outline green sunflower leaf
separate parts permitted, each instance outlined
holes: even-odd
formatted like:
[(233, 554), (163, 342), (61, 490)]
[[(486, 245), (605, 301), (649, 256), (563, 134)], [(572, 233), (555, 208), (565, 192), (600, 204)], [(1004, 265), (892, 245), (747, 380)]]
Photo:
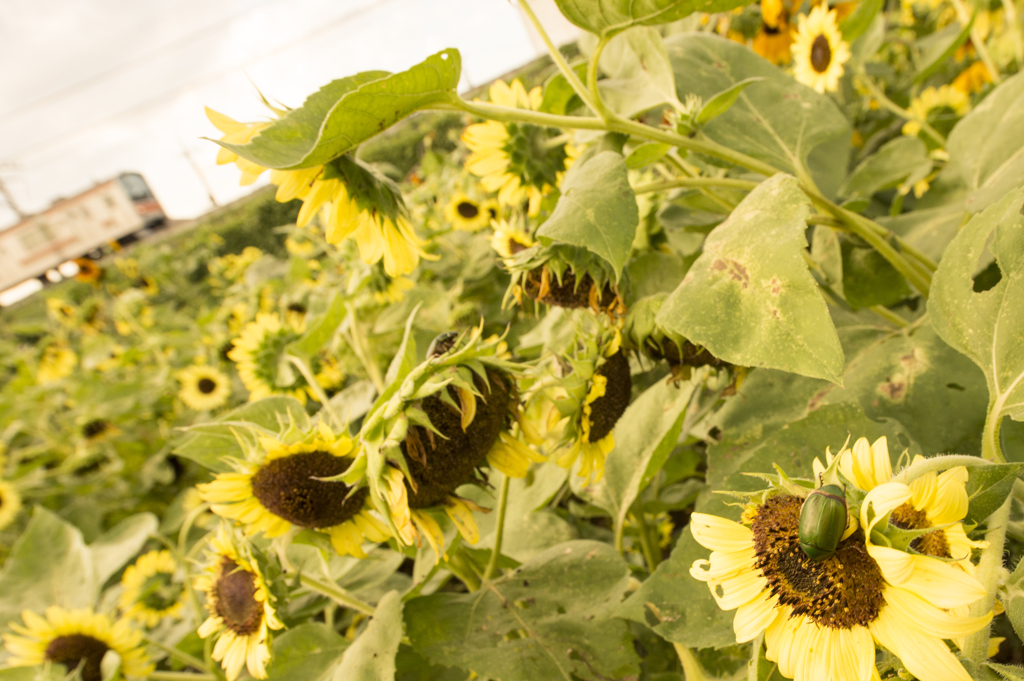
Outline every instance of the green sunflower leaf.
[(697, 124), (702, 125), (712, 120), (728, 110), (736, 101), (743, 90), (752, 84), (765, 79), (761, 77), (751, 77), (743, 80), (715, 95), (704, 105), (694, 119)]
[(603, 151), (586, 160), (573, 165), (567, 173), (562, 184), (560, 197), (551, 217), (543, 223), (537, 233), (538, 238), (546, 245), (557, 242), (584, 247), (611, 265), (618, 280), (630, 253), (639, 221), (639, 215), (635, 195), (629, 182), (627, 170), (623, 157), (612, 151)]
[(851, 44), (867, 30), (884, 4), (883, 0), (865, 0), (858, 3), (852, 13), (843, 20), (839, 27), (844, 40)]
[(564, 17), (575, 25), (599, 36), (610, 37), (633, 26), (651, 26), (673, 22), (684, 18), (695, 12), (718, 13), (750, 4), (749, 0), (555, 0)]
[[(929, 308), (933, 326), (943, 340), (975, 362), (985, 374), (988, 383), (990, 420), (997, 425), (1005, 414), (1018, 421), (1024, 421), (1024, 355), (1020, 341), (1024, 334), (1024, 218), (1020, 213), (1024, 198), (1024, 190), (1014, 189), (997, 202), (970, 220), (949, 246), (934, 276)], [(980, 291), (976, 290), (978, 272), (988, 269), (985, 260), (986, 249), (992, 253), (999, 273), (998, 283)], [(982, 455), (989, 459), (995, 456), (996, 443), (990, 440), (998, 436), (998, 428), (983, 441)]]
[(691, 92), (707, 100), (748, 79), (758, 77), (764, 80), (743, 90), (731, 108), (703, 125), (702, 132), (709, 138), (732, 149), (743, 152), (786, 172), (799, 176), (800, 169), (806, 167), (823, 193), (833, 195), (845, 177), (852, 133), (848, 120), (830, 98), (804, 86), (742, 44), (716, 36), (700, 33), (683, 33), (666, 39), (665, 44), (675, 72), (676, 87), (681, 99)]
[(448, 99), (455, 92), (461, 73), (461, 58), (457, 49), (450, 48), (429, 57), (406, 71), (394, 74), (383, 71), (369, 71), (334, 81), (309, 97), (300, 108), (291, 110), (243, 145), (213, 141), (247, 159), (264, 167), (282, 169), (301, 169), (323, 164), (352, 149), (415, 111)]
[(610, 545), (594, 541), (572, 541), (553, 547), (474, 594), (438, 593), (408, 601), (405, 610), (407, 632), (413, 648), (436, 664), (473, 669), (479, 676), (515, 681), (623, 678), (639, 674), (639, 661), (626, 623), (610, 616), (630, 581), (628, 565)]
[(845, 197), (868, 197), (881, 190), (893, 188), (923, 170), (925, 176), (932, 169), (932, 163), (927, 154), (927, 148), (924, 142), (916, 137), (901, 136), (885, 144), (876, 152), (860, 163), (843, 184), (839, 191), (839, 195)]
[(403, 605), (400, 594), (396, 591), (389, 591), (380, 601), (367, 627), (345, 652), (338, 666), (334, 678), (355, 681), (390, 681), (394, 679), (396, 670), (395, 659), (403, 634)]
[(1009, 463), (975, 467), (970, 470), (970, 474), (966, 487), (969, 500), (969, 507), (964, 522), (970, 524), (978, 524), (984, 521), (1002, 505), (1012, 490), (1014, 483), (1024, 468), (1024, 463)]
[(922, 38), (916, 45), (915, 64), (919, 71), (914, 78), (914, 83), (922, 83), (939, 70), (943, 65), (968, 38), (973, 22), (973, 17), (967, 26), (961, 26), (959, 22), (954, 22), (942, 29)]
[(972, 213), (978, 213), (1005, 196), (1007, 191), (1024, 184), (1024, 74), (1018, 74), (1001, 83), (973, 110), (957, 123), (950, 134), (947, 147), (952, 165), (957, 169), (969, 191), (965, 207)]
[(604, 102), (615, 112), (626, 117), (631, 117), (662, 104), (680, 105), (677, 98), (673, 70), (662, 38), (656, 29), (638, 26), (630, 29), (612, 39), (601, 54), (600, 68), (609, 77), (598, 82), (598, 86)]
[(351, 643), (326, 625), (318, 622), (308, 622), (290, 629), (273, 639), (273, 664), (268, 667), (267, 681), (289, 681), (295, 679), (301, 679), (311, 681), (331, 681), (336, 678), (337, 669), (342, 656)]
[(841, 385), (844, 362), (843, 351), (825, 302), (803, 259), (808, 201), (792, 177), (779, 174), (763, 182), (740, 203), (727, 220), (713, 230), (706, 239), (703, 254), (696, 260), (679, 286), (664, 303), (657, 317), (657, 323), (708, 349), (714, 356), (741, 366), (768, 367), (832, 381)]

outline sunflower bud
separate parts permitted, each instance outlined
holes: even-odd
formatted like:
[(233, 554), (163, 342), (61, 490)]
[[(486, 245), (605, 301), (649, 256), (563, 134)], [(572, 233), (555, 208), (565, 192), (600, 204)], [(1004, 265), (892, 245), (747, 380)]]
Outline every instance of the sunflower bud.
[(825, 561), (834, 554), (847, 526), (847, 505), (844, 490), (836, 485), (826, 485), (818, 489), (814, 490), (803, 503), (800, 514), (799, 527), (800, 547), (807, 556), (815, 561)]

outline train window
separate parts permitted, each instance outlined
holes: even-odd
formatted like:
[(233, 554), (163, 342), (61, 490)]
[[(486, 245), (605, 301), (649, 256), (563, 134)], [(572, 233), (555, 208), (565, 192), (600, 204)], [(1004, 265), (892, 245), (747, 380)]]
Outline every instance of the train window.
[(18, 238), (23, 248), (27, 251), (31, 251), (53, 241), (54, 237), (52, 230), (48, 224), (44, 223), (37, 223), (34, 229), (30, 229), (22, 232)]
[(144, 179), (139, 174), (126, 174), (119, 177), (119, 179), (129, 195), (135, 201), (152, 198), (152, 194)]

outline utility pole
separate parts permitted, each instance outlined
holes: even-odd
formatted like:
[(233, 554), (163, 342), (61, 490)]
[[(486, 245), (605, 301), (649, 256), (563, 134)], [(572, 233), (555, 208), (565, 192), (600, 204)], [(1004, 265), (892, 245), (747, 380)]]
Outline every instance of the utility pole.
[(210, 202), (214, 208), (218, 208), (219, 204), (216, 199), (213, 193), (212, 188), (199, 165), (195, 160), (187, 147), (183, 141), (179, 139), (179, 143), (185, 156), (204, 188)]
[(5, 201), (18, 216), (20, 220), (24, 220), (28, 215), (18, 206), (6, 185), (4, 182), (2, 177), (0, 177), (0, 191)]

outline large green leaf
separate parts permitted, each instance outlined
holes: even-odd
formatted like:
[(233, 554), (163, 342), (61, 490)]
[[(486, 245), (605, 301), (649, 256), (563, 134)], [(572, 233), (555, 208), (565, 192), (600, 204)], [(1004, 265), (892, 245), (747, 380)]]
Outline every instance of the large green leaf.
[(846, 197), (869, 197), (878, 191), (895, 187), (912, 176), (918, 179), (923, 179), (931, 169), (932, 163), (928, 157), (925, 143), (916, 137), (901, 136), (885, 144), (876, 152), (860, 163), (843, 184), (839, 191), (840, 195)]
[(0, 630), (6, 630), (8, 622), (18, 621), (23, 609), (40, 613), (53, 604), (70, 609), (95, 607), (100, 590), (106, 580), (140, 550), (151, 532), (155, 532), (157, 523), (151, 513), (130, 517), (102, 536), (91, 546), (86, 545), (79, 530), (44, 508), (37, 506), (25, 531), (15, 544), (0, 573)]
[(302, 106), (287, 113), (245, 144), (218, 143), (222, 146), (262, 166), (281, 169), (295, 169), (311, 167), (332, 160), (414, 112), (450, 98), (458, 84), (461, 71), (461, 58), (458, 50), (451, 48), (431, 56), (408, 70), (395, 74), (379, 71), (370, 71), (334, 81), (307, 99)]
[(592, 503), (608, 511), (615, 523), (616, 532), (620, 532), (630, 507), (640, 492), (650, 481), (665, 462), (675, 445), (684, 421), (685, 411), (696, 387), (693, 381), (676, 386), (673, 382), (660, 381), (649, 388), (628, 407), (614, 429), (615, 448), (609, 453), (605, 463), (605, 475), (599, 483), (587, 487), (579, 492)]
[(796, 175), (800, 167), (807, 166), (822, 192), (831, 195), (845, 178), (851, 128), (845, 116), (830, 98), (802, 85), (742, 44), (704, 33), (684, 33), (666, 39), (666, 48), (673, 64), (679, 99), (693, 92), (706, 100), (748, 78), (759, 77), (764, 79), (745, 88), (733, 106), (706, 124), (702, 131), (711, 139)]
[(940, 260), (947, 246), (958, 232), (964, 218), (964, 207), (962, 201), (955, 201), (932, 208), (917, 209), (897, 216), (883, 216), (875, 219), (881, 224), (903, 238), (908, 243), (936, 261)]
[[(1024, 420), (1024, 323), (1024, 218), (1020, 214), (1024, 191), (1015, 188), (999, 201), (971, 219), (950, 245), (934, 277), (929, 307), (933, 325), (943, 340), (973, 360), (985, 372), (990, 394), (990, 411), (996, 419), (1006, 414), (1019, 421)], [(994, 231), (989, 247), (1002, 274), (999, 283), (981, 293), (974, 290), (974, 276)]]
[(639, 215), (635, 195), (629, 182), (626, 165), (622, 156), (612, 151), (603, 151), (580, 163), (576, 164), (567, 172), (561, 187), (561, 195), (551, 217), (543, 223), (537, 233), (541, 241), (547, 244), (558, 242), (584, 247), (608, 262), (618, 277), (630, 253), (639, 219)]
[(950, 134), (947, 147), (953, 166), (958, 169), (970, 192), (966, 201), (966, 207), (972, 213), (980, 212), (1000, 199), (1011, 189), (1024, 184), (1024, 74), (1018, 74), (1003, 82), (972, 111), (959, 121)]
[(333, 681), (342, 655), (351, 643), (322, 622), (308, 622), (288, 630), (273, 640), (273, 662), (268, 668), (268, 681), (291, 681), (295, 679), (306, 681)]
[(657, 106), (668, 103), (678, 104), (673, 71), (662, 37), (655, 28), (636, 26), (614, 37), (601, 54), (600, 67), (609, 77), (598, 82), (603, 101), (615, 112), (626, 117), (630, 117)]
[(403, 633), (402, 619), (403, 607), (400, 595), (397, 591), (391, 591), (381, 599), (368, 626), (345, 652), (334, 677), (338, 681), (392, 681), (396, 672), (395, 659)]
[(629, 582), (629, 570), (623, 558), (609, 545), (593, 541), (576, 541), (558, 545), (473, 594), (439, 593), (409, 601), (405, 609), (407, 633), (414, 649), (435, 663), (475, 671), (480, 677), (519, 681), (622, 678), (639, 673), (637, 656), (626, 623), (610, 617)]
[(564, 16), (574, 24), (594, 34), (606, 36), (612, 36), (633, 26), (644, 25), (655, 25), (673, 22), (683, 18), (697, 11), (711, 13), (722, 12), (749, 4), (749, 0), (556, 0), (556, 3)]
[(710, 350), (715, 356), (737, 365), (774, 368), (842, 383), (843, 351), (825, 303), (803, 258), (808, 201), (793, 177), (779, 174), (763, 182), (740, 203), (728, 219), (711, 232), (705, 241), (704, 252), (693, 265), (680, 285), (667, 299), (656, 318), (659, 324)]
[(308, 430), (309, 418), (302, 404), (292, 396), (270, 396), (234, 409), (213, 422), (188, 427), (189, 435), (175, 450), (176, 454), (192, 460), (215, 472), (227, 472), (233, 470), (229, 462), (231, 458), (244, 459), (244, 452), (236, 436), (254, 438), (256, 434), (275, 435), (292, 423), (300, 430)]

